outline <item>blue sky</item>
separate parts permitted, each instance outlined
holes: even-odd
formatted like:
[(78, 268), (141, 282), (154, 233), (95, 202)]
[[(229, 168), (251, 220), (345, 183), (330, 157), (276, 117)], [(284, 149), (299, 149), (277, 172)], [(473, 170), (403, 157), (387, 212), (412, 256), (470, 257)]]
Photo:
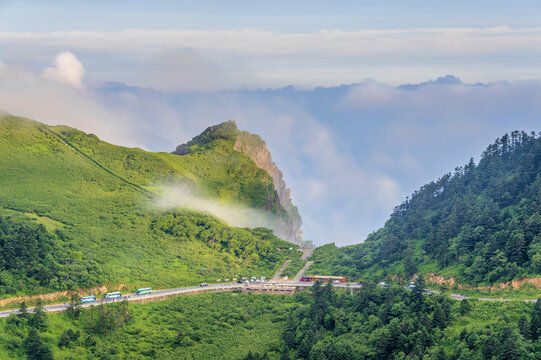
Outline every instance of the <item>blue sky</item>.
[(539, 1), (350, 1), (283, 1), (261, 2), (239, 1), (104, 1), (84, 2), (62, 1), (9, 1), (0, 1), (0, 57), (4, 63), (21, 65), (36, 71), (48, 65), (54, 55), (62, 51), (72, 51), (84, 64), (89, 78), (105, 81), (114, 80), (138, 86), (175, 90), (205, 90), (233, 88), (279, 87), (289, 85), (301, 87), (335, 86), (345, 83), (354, 83), (370, 78), (397, 85), (406, 82), (419, 82), (448, 73), (456, 74), (468, 82), (527, 79), (541, 70), (541, 6)]
[[(331, 1), (198, 1), (96, 1), (89, 3), (61, 1), (0, 1), (0, 109), (53, 124), (67, 124), (95, 134), (109, 142), (156, 151), (170, 151), (211, 125), (234, 118), (240, 127), (263, 136), (288, 185), (304, 219), (306, 237), (320, 243), (335, 242), (341, 245), (359, 242), (383, 224), (393, 208), (415, 189), (478, 156), (497, 137), (513, 130), (539, 131), (541, 122), (541, 7), (539, 1)], [(422, 83), (449, 74), (460, 77), (449, 83), (440, 80), (408, 91), (398, 85)]]
[(541, 6), (538, 1), (531, 0), (501, 1), (496, 0), (468, 1), (400, 1), (355, 1), (347, 0), (333, 1), (248, 1), (138, 1), (105, 1), (101, 0), (89, 2), (59, 1), (9, 1), (1, 1), (0, 22), (4, 31), (45, 31), (68, 30), (118, 30), (128, 28), (221, 30), (247, 27), (268, 30), (292, 32), (308, 32), (326, 29), (354, 30), (373, 28), (383, 29), (421, 27), (486, 27), (504, 25), (516, 27), (534, 27), (539, 25)]

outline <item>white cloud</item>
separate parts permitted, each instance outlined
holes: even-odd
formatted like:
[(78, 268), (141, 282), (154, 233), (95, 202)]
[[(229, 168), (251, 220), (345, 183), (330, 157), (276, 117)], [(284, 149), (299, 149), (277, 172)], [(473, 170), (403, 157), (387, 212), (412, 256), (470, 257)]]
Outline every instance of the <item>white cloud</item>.
[(215, 31), (130, 29), (117, 31), (72, 31), (41, 33), (26, 32), (22, 33), (0, 32), (0, 43), (38, 43), (42, 46), (57, 46), (96, 51), (132, 51), (137, 50), (149, 53), (162, 49), (197, 49), (231, 53), (239, 55), (285, 55), (314, 53), (340, 56), (349, 55), (380, 55), (400, 52), (416, 53), (421, 52), (435, 56), (510, 51), (519, 49), (536, 50), (541, 49), (541, 28), (517, 29), (504, 26), (485, 28), (441, 28), (343, 31), (321, 31), (309, 33), (283, 33), (257, 30), (253, 29)]
[(471, 81), (530, 78), (534, 74), (540, 72), (541, 28), (518, 29), (502, 26), (486, 28), (449, 28), (337, 31), (322, 31), (307, 33), (284, 33), (248, 29), (215, 31), (130, 29), (115, 31), (65, 31), (44, 33), (32, 32), (0, 32), (0, 51), (11, 58), (20, 60), (21, 53), (28, 62), (43, 61), (43, 54), (69, 49), (83, 56), (89, 66), (89, 75), (94, 79), (115, 80), (134, 85), (187, 91), (247, 87), (265, 87), (292, 84), (310, 87), (351, 83), (370, 77), (394, 84), (411, 81), (417, 81), (452, 71)]
[[(82, 73), (78, 69), (77, 61), (60, 55), (57, 64), (58, 73), (50, 71), (47, 76), (41, 75), (16, 67), (4, 65), (0, 70), (0, 108), (12, 114), (24, 116), (52, 125), (69, 125), (87, 132), (98, 134), (104, 140), (128, 146), (136, 146), (135, 136), (130, 133), (129, 116), (120, 112), (115, 112), (107, 109), (93, 92), (77, 86), (79, 78), (75, 75)], [(62, 81), (50, 81), (50, 76), (54, 75), (56, 80)]]
[(83, 78), (85, 71), (82, 63), (77, 59), (75, 55), (69, 52), (62, 52), (55, 57), (54, 62), (55, 67), (45, 69), (42, 74), (43, 78), (51, 79), (62, 83), (66, 83), (80, 89), (83, 89)]

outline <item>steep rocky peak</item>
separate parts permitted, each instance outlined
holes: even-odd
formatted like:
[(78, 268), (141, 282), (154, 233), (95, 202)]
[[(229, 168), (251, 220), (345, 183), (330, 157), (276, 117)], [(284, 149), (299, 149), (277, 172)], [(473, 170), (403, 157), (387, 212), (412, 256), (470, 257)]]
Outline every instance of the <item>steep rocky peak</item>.
[(197, 150), (204, 145), (215, 140), (225, 140), (231, 143), (234, 149), (244, 154), (249, 158), (254, 161), (257, 166), (267, 172), (273, 180), (275, 190), (281, 206), (287, 214), (287, 218), (278, 220), (282, 222), (280, 229), (276, 235), (294, 243), (302, 243), (302, 232), (300, 231), (302, 220), (295, 205), (293, 205), (290, 194), (290, 189), (288, 189), (283, 178), (283, 174), (272, 159), (270, 151), (267, 149), (266, 144), (260, 136), (244, 131), (239, 131), (234, 120), (230, 120), (208, 128), (200, 134), (187, 143), (178, 146), (174, 152), (176, 155), (185, 155)]

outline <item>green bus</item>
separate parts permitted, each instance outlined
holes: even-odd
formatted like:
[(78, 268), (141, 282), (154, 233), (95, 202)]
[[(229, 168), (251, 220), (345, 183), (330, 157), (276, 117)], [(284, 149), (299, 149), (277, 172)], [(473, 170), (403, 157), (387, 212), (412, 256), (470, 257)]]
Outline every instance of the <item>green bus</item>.
[(143, 288), (137, 289), (136, 294), (136, 295), (140, 295), (152, 293), (152, 288), (148, 287), (149, 288)]

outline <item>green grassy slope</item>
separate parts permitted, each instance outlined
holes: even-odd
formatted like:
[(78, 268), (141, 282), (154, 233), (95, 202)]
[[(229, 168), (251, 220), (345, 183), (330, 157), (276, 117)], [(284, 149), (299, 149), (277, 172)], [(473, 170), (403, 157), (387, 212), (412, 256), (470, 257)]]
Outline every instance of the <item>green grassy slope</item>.
[[(173, 213), (179, 226), (189, 226), (189, 233), (156, 230), (153, 225), (170, 215), (151, 210), (152, 197), (156, 191), (156, 184), (190, 181), (209, 194), (218, 196), (225, 202), (241, 203), (260, 208), (265, 206), (272, 194), (272, 180), (250, 160), (219, 141), (209, 143), (206, 149), (184, 156), (162, 153), (153, 153), (111, 145), (75, 129), (62, 126), (49, 127), (37, 122), (10, 116), (0, 117), (0, 215), (13, 217), (17, 214), (55, 225), (59, 230), (52, 235), (68, 256), (64, 261), (67, 265), (80, 260), (100, 270), (101, 275), (93, 284), (126, 284), (128, 288), (145, 285), (158, 287), (177, 286), (239, 274), (264, 275), (269, 276), (289, 254), (274, 252), (275, 247), (283, 248), (292, 246), (267, 233), (255, 230), (230, 228), (225, 224), (203, 215), (184, 211)], [(240, 238), (237, 249), (229, 249), (225, 240), (218, 245), (207, 236), (201, 236), (205, 230), (232, 233)], [(50, 290), (78, 285), (61, 281)], [(259, 249), (267, 249), (260, 261), (253, 261)]]

